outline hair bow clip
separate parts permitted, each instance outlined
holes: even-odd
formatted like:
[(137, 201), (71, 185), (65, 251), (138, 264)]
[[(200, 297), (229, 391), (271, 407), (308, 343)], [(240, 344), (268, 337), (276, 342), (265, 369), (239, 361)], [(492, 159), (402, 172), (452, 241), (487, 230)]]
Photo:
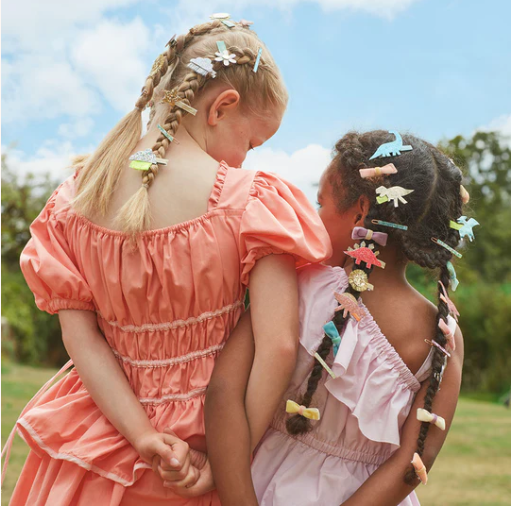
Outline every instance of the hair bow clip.
[(453, 291), (457, 291), (456, 290), (459, 284), (459, 280), (457, 279), (456, 272), (454, 266), (449, 260), (446, 264), (446, 266), (448, 270), (450, 278), (450, 286)]
[(444, 431), (445, 429), (445, 419), (441, 417), (422, 408), (417, 408), (417, 420), (424, 422), (431, 423), (439, 428)]
[(337, 329), (334, 323), (331, 321), (322, 326), (326, 334), (331, 340), (333, 345), (334, 357), (337, 353), (341, 342), (341, 338)]
[(306, 408), (305, 406), (297, 404), (297, 403), (291, 400), (287, 400), (286, 405), (286, 412), (290, 414), (299, 414), (299, 415), (312, 420), (320, 420), (320, 411), (316, 408)]
[(467, 235), (471, 243), (475, 238), (473, 230), (473, 227), (480, 225), (473, 217), (467, 220), (467, 216), (461, 216), (457, 221), (461, 226), (459, 230), (461, 240)]
[(352, 232), (352, 239), (357, 240), (371, 240), (375, 242), (384, 247), (387, 244), (388, 234), (381, 232), (374, 232), (373, 230), (362, 227), (355, 227)]
[(375, 245), (371, 244), (367, 247), (363, 241), (359, 244), (355, 244), (354, 249), (350, 248), (343, 253), (355, 259), (355, 264), (360, 265), (362, 261), (366, 264), (367, 268), (371, 268), (374, 265), (383, 269), (385, 268), (386, 263), (378, 259), (379, 251), (373, 251)]
[(426, 485), (428, 480), (427, 471), (425, 466), (421, 458), (418, 453), (414, 453), (413, 458), (411, 462), (415, 470), (415, 472), (420, 480), (424, 485)]
[(376, 189), (377, 197), (377, 203), (380, 204), (387, 202), (394, 201), (394, 207), (398, 208), (399, 202), (405, 204), (409, 203), (403, 197), (415, 191), (396, 186), (388, 188), (381, 186)]
[(359, 169), (360, 176), (365, 179), (367, 178), (380, 177), (380, 176), (394, 174), (398, 172), (396, 167), (391, 163), (390, 163), (382, 167), (378, 167)]
[(448, 344), (452, 350), (453, 351), (455, 351), (455, 339), (453, 334), (449, 328), (449, 327), (442, 318), (439, 321), (438, 325), (444, 335), (446, 339)]
[(379, 146), (375, 153), (371, 156), (370, 160), (380, 157), (385, 157), (396, 156), (400, 155), (402, 151), (409, 151), (414, 148), (410, 145), (403, 145), (403, 141), (401, 135), (396, 131), (388, 131), (396, 137), (394, 141), (384, 143)]
[(357, 321), (360, 321), (363, 316), (365, 316), (365, 312), (363, 308), (359, 307), (358, 303), (356, 299), (353, 295), (349, 293), (345, 293), (341, 294), (335, 293), (334, 295), (339, 305), (334, 311), (337, 312), (343, 310), (343, 317), (346, 318), (348, 313)]
[(449, 297), (446, 289), (442, 282), (440, 280), (438, 281), (442, 289), (443, 293), (444, 294), (440, 294), (440, 298), (448, 307), (449, 312), (457, 322), (460, 315), (456, 307), (452, 301)]

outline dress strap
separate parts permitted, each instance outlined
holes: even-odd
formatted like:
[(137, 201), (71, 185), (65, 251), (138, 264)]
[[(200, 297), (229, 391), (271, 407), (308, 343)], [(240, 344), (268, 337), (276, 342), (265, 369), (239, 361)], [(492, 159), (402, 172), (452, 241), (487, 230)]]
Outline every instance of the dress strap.
[(35, 405), (42, 396), (52, 385), (57, 378), (73, 366), (72, 360), (69, 360), (50, 380), (45, 383), (42, 387), (27, 404), (21, 413), (12, 430), (1, 453), (1, 457), (5, 459), (1, 476), (1, 484), (3, 484), (11, 451), (14, 438), (16, 433), (17, 423), (20, 418)]
[(256, 177), (257, 171), (243, 169), (229, 168), (226, 173), (225, 179), (222, 191), (218, 201), (218, 207), (236, 209), (245, 209), (255, 176)]

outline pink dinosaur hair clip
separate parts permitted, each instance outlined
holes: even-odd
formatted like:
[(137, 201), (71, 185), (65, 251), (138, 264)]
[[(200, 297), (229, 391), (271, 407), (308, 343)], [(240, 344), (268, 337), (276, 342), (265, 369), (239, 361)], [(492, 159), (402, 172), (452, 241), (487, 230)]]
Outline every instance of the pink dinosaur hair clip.
[(367, 248), (364, 241), (360, 245), (355, 243), (355, 248), (347, 248), (349, 249), (343, 253), (355, 259), (355, 264), (360, 266), (361, 262), (367, 263), (366, 264), (369, 269), (374, 265), (381, 268), (385, 268), (385, 262), (378, 260), (377, 257), (379, 253), (378, 251), (373, 252), (374, 248), (374, 244), (370, 244)]
[(452, 301), (449, 297), (446, 289), (442, 282), (439, 279), (439, 283), (442, 289), (443, 292), (444, 293), (440, 295), (440, 299), (446, 304), (447, 304), (449, 312), (457, 322), (460, 315), (456, 307)]
[(442, 318), (439, 321), (438, 325), (445, 337), (447, 341), (447, 343), (451, 348), (454, 352), (455, 350), (455, 341), (454, 336), (448, 326)]
[(392, 162), (382, 167), (367, 168), (363, 169), (359, 169), (360, 176), (365, 179), (368, 178), (378, 177), (383, 175), (387, 175), (394, 174), (398, 172), (396, 168)]
[(358, 304), (356, 299), (353, 295), (349, 293), (345, 293), (341, 294), (335, 293), (335, 298), (340, 305), (335, 309), (335, 313), (342, 310), (344, 310), (343, 317), (346, 318), (348, 313), (355, 318), (356, 321), (360, 321), (363, 316), (365, 316), (365, 311)]

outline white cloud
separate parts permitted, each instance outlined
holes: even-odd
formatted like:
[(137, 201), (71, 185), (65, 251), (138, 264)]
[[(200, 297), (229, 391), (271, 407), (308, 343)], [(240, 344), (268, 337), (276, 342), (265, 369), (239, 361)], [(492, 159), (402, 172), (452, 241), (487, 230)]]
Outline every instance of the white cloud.
[(248, 169), (270, 172), (274, 172), (283, 178), (299, 187), (307, 196), (311, 202), (316, 203), (317, 184), (322, 173), (331, 161), (331, 150), (316, 144), (311, 144), (306, 147), (289, 154), (281, 150), (276, 150), (269, 148), (260, 148), (250, 152), (243, 166)]
[(85, 117), (70, 123), (64, 123), (59, 126), (58, 130), (58, 134), (67, 139), (72, 139), (86, 136), (91, 132), (93, 127), (95, 123), (93, 119), (89, 117)]
[(509, 144), (511, 147), (511, 114), (507, 115), (502, 115), (496, 118), (491, 121), (486, 125), (477, 129), (480, 131), (496, 131), (501, 133), (505, 137), (506, 137)]
[(75, 37), (74, 46), (71, 51), (71, 59), (75, 67), (85, 81), (99, 90), (108, 103), (121, 112), (126, 112), (132, 109), (145, 79), (149, 72), (145, 57), (150, 48), (150, 37), (149, 30), (139, 17), (126, 24), (104, 20), (92, 29), (84, 31)]

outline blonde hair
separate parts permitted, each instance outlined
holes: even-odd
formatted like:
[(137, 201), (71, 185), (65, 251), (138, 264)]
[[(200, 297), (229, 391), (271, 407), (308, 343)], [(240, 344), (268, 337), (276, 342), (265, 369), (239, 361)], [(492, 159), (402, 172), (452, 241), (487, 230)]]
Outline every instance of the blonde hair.
[[(241, 104), (255, 110), (263, 108), (286, 108), (288, 97), (281, 75), (270, 53), (252, 30), (237, 23), (229, 29), (219, 19), (193, 27), (187, 34), (173, 39), (167, 44), (166, 49), (156, 60), (133, 110), (123, 118), (106, 136), (93, 154), (87, 158), (81, 157), (75, 161), (75, 166), (80, 170), (76, 194), (73, 204), (76, 211), (86, 216), (105, 215), (125, 164), (141, 137), (141, 114), (147, 105), (151, 107), (149, 126), (153, 123), (156, 113), (156, 103), (169, 91), (176, 89), (179, 99), (188, 105), (192, 104), (197, 93), (204, 90), (212, 80), (209, 75), (203, 76), (187, 68), (191, 58), (204, 57), (212, 59), (218, 50), (216, 42), (223, 41), (229, 52), (236, 54), (237, 64), (226, 66), (221, 62), (213, 62), (217, 74), (214, 82), (226, 83), (240, 93)], [(134, 235), (150, 227), (151, 221), (148, 191), (158, 173), (158, 165), (153, 163), (148, 170), (142, 172), (142, 186), (121, 208), (116, 219), (121, 230)], [(160, 124), (171, 137), (176, 134), (184, 116), (189, 113), (175, 105), (169, 105), (168, 115)], [(158, 157), (163, 157), (171, 142), (162, 132), (151, 150)], [(257, 73), (253, 71), (259, 48), (263, 49)]]

